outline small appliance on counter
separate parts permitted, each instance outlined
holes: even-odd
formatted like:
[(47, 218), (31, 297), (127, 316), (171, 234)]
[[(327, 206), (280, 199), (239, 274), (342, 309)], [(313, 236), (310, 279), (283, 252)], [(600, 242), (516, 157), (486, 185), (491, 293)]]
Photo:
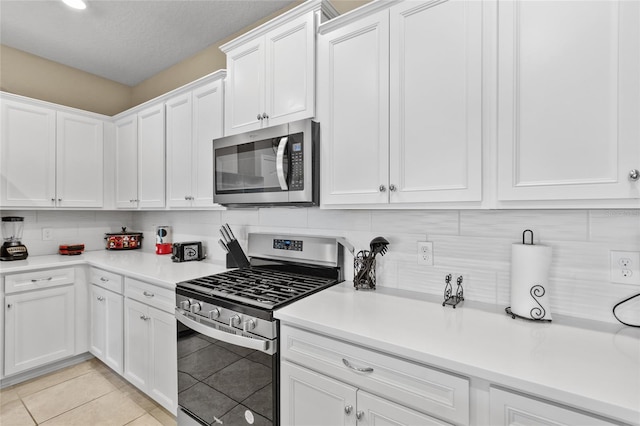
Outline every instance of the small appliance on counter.
[(62, 255), (77, 255), (82, 254), (85, 248), (85, 244), (62, 244), (64, 245), (59, 245), (59, 254)]
[(4, 242), (0, 250), (0, 260), (5, 261), (22, 260), (28, 258), (28, 252), (26, 247), (21, 241), (24, 225), (24, 217), (10, 216), (2, 217), (2, 234)]
[(156, 246), (155, 248), (156, 254), (172, 254), (172, 245), (171, 230), (170, 226), (163, 225), (157, 227), (156, 232)]
[(111, 250), (126, 250), (137, 249), (141, 248), (143, 235), (142, 232), (127, 232), (126, 227), (122, 227), (122, 232), (112, 233), (105, 233), (106, 249)]
[(204, 259), (206, 256), (203, 251), (202, 243), (198, 241), (192, 242), (177, 242), (172, 245), (172, 254), (171, 258), (173, 262), (199, 261)]

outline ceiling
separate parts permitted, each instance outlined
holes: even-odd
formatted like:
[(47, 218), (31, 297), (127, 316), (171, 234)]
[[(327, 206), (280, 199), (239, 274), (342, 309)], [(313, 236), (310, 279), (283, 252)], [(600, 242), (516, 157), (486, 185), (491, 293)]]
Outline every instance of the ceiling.
[(57, 0), (0, 0), (0, 42), (8, 46), (130, 86), (134, 86), (161, 71), (220, 41), (263, 18), (293, 3), (293, 0), (134, 0), (124, 1), (102, 0), (86, 0), (88, 6), (84, 11), (72, 9)]

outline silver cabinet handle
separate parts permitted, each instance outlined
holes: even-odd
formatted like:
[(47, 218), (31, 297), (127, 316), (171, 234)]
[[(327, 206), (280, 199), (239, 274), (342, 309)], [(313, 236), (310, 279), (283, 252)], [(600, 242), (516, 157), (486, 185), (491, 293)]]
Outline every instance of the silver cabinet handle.
[(364, 414), (364, 412), (359, 410), (356, 412), (356, 416), (357, 420), (361, 420), (363, 418)]
[(638, 169), (634, 169), (629, 172), (629, 179), (632, 181), (638, 181), (640, 178), (640, 172)]
[(346, 406), (345, 407), (345, 414), (350, 415), (352, 413), (353, 407), (352, 405), (348, 405)]
[(356, 371), (360, 372), (369, 373), (374, 371), (373, 368), (369, 367), (363, 368), (356, 367), (351, 365), (347, 360), (343, 358), (342, 360), (345, 366)]
[(397, 189), (395, 185), (393, 184), (392, 183), (389, 187), (389, 190), (393, 192), (395, 192)]
[(104, 277), (100, 277), (100, 281), (103, 282), (107, 282), (110, 280)]
[(379, 191), (381, 192), (385, 192), (386, 190), (386, 189), (385, 185), (380, 185), (379, 187)]
[(99, 301), (103, 301), (106, 299), (102, 296), (98, 296), (97, 299)]
[(149, 320), (151, 318), (145, 315), (141, 315), (140, 318), (141, 319), (145, 321)]
[(54, 278), (52, 277), (46, 277), (48, 278), (32, 279), (31, 278), (31, 282), (34, 283), (44, 281), (50, 281)]
[(146, 292), (148, 291), (143, 291), (143, 295), (147, 297), (154, 297), (154, 294), (152, 293)]

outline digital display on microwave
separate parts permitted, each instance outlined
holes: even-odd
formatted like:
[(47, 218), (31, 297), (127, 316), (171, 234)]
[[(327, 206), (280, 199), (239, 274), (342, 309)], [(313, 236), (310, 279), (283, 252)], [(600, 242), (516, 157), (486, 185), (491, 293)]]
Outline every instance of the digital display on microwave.
[(302, 144), (300, 143), (294, 143), (292, 146), (292, 151), (294, 152), (298, 152), (302, 151)]

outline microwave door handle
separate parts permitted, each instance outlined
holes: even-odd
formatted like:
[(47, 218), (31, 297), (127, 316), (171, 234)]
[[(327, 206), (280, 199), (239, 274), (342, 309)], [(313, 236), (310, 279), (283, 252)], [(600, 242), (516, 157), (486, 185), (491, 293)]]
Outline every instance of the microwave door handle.
[(276, 170), (278, 179), (281, 189), (285, 191), (289, 189), (286, 181), (286, 177), (284, 173), (284, 165), (285, 157), (284, 155), (288, 140), (288, 137), (282, 137), (279, 142), (277, 150), (276, 163)]

